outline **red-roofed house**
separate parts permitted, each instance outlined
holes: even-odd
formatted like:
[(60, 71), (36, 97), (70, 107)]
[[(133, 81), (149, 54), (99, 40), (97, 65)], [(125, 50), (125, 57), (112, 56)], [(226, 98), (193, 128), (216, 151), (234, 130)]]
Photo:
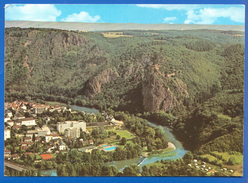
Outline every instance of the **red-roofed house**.
[(28, 149), (28, 145), (29, 146), (33, 145), (33, 142), (22, 142), (21, 145), (21, 149)]
[(35, 142), (38, 142), (42, 139), (40, 137), (35, 137)]
[(32, 152), (27, 152), (23, 154), (26, 156), (29, 154), (32, 154)]
[(95, 143), (93, 141), (91, 138), (89, 141), (89, 145), (90, 143), (91, 145)]
[(39, 156), (44, 160), (47, 160), (55, 158), (50, 154), (43, 154)]
[(19, 125), (15, 125), (11, 128), (13, 129), (17, 129), (18, 131), (21, 127)]
[(28, 148), (28, 146), (21, 146), (21, 149), (27, 150)]
[(17, 154), (15, 154), (11, 155), (11, 156), (13, 160), (18, 159), (21, 157)]
[(32, 138), (30, 137), (23, 137), (23, 141), (26, 142), (32, 142)]

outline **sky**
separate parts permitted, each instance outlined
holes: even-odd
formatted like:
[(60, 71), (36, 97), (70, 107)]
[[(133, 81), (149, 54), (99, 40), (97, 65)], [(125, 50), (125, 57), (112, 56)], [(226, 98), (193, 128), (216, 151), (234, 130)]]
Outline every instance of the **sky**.
[(244, 25), (245, 19), (245, 9), (244, 5), (201, 5), (165, 4), (132, 4), (128, 5), (106, 4), (84, 4), (80, 5), (78, 4), (74, 5), (46, 4), (11, 4), (5, 5), (5, 20), (32, 21), (74, 22), (79, 22), (110, 23), (130, 23), (153, 24), (163, 23), (168, 24), (208, 24), (231, 25)]

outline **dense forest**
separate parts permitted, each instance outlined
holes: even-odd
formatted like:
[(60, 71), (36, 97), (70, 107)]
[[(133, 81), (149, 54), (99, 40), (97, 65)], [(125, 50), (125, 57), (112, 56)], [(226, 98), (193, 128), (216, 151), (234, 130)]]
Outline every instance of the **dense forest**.
[(127, 30), (119, 31), (123, 36), (113, 38), (104, 36), (107, 32), (80, 32), (63, 30), (30, 28), (26, 29), (16, 28), (6, 28), (5, 33), (5, 101), (11, 101), (29, 96), (42, 102), (46, 100), (78, 105), (94, 107), (101, 110), (112, 109), (116, 111), (124, 111), (156, 122), (162, 125), (172, 125), (179, 139), (184, 142), (184, 146), (189, 150), (206, 152), (215, 150), (243, 152), (243, 119), (244, 53), (244, 33), (240, 32), (209, 30), (191, 30), (149, 31)]

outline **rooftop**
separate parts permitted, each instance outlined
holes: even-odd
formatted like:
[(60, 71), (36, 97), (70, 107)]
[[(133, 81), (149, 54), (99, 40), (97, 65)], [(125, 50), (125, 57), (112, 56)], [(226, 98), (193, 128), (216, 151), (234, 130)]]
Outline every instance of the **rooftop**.
[(28, 117), (30, 118), (19, 119), (18, 121), (23, 121), (36, 120), (32, 117)]
[(39, 156), (44, 160), (53, 159), (54, 157), (50, 154), (43, 154)]

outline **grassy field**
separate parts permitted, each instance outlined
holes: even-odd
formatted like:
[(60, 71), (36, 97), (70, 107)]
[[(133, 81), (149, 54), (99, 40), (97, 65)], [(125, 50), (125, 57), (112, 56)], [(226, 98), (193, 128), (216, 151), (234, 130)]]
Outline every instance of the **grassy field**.
[(225, 152), (219, 152), (215, 151), (211, 153), (213, 154), (217, 154), (215, 155), (221, 156), (223, 161), (228, 162), (231, 157), (234, 157), (235, 159), (237, 164), (243, 164), (243, 155), (238, 153), (234, 155), (230, 155), (229, 153)]
[(173, 148), (169, 148), (167, 149), (159, 150), (159, 152), (154, 154), (150, 154), (149, 157), (154, 157), (152, 156), (161, 157), (167, 157), (176, 155), (176, 152), (170, 152), (174, 150)]
[[(133, 138), (135, 136), (128, 131), (126, 130), (118, 130), (110, 129), (105, 131), (108, 133), (110, 131), (112, 131), (116, 133), (116, 135), (120, 135), (121, 138), (124, 137), (127, 139)], [(88, 128), (86, 128), (90, 131), (92, 129)]]
[[(208, 158), (209, 161), (205, 161), (207, 162), (206, 167), (209, 166), (213, 169), (218, 172), (222, 171), (225, 175), (230, 176), (242, 176), (243, 174), (243, 156), (241, 153), (235, 152), (232, 154), (231, 155), (227, 152), (222, 152), (213, 151), (210, 156), (210, 154), (205, 154), (200, 156), (200, 161), (197, 162), (201, 164), (203, 160), (204, 162), (203, 158)], [(235, 163), (234, 165), (230, 165), (228, 162), (231, 157), (234, 157), (235, 159)], [(211, 163), (215, 161), (217, 161), (216, 165), (217, 164), (222, 164), (222, 166), (218, 166)], [(227, 168), (227, 171), (223, 171), (223, 169), (223, 168)], [(234, 173), (230, 172), (231, 169)]]
[(150, 155), (149, 157), (154, 157), (152, 156), (159, 157), (167, 157), (174, 156), (178, 153), (174, 152), (171, 152), (169, 153), (155, 154)]
[(217, 114), (218, 118), (224, 119), (230, 121), (231, 121), (232, 118), (226, 115), (222, 114), (218, 114), (218, 116)]
[(108, 34), (102, 33), (104, 37), (108, 38), (112, 38), (123, 37), (133, 37), (130, 35), (120, 35), (112, 34)]
[(118, 136), (119, 134), (121, 138), (124, 137), (127, 139), (133, 138), (134, 136), (129, 132), (125, 130), (126, 131), (121, 131), (117, 130), (115, 131)]
[(210, 162), (218, 161), (218, 158), (215, 157), (209, 154), (205, 154), (200, 156), (202, 160), (206, 159), (207, 157), (208, 161), (206, 162), (212, 163)]
[(215, 157), (209, 154), (205, 154), (200, 156), (203, 160), (203, 158), (208, 158), (209, 160), (209, 162), (217, 161), (219, 160)]
[(36, 154), (36, 160), (40, 160), (43, 159), (39, 156), (41, 155)]

